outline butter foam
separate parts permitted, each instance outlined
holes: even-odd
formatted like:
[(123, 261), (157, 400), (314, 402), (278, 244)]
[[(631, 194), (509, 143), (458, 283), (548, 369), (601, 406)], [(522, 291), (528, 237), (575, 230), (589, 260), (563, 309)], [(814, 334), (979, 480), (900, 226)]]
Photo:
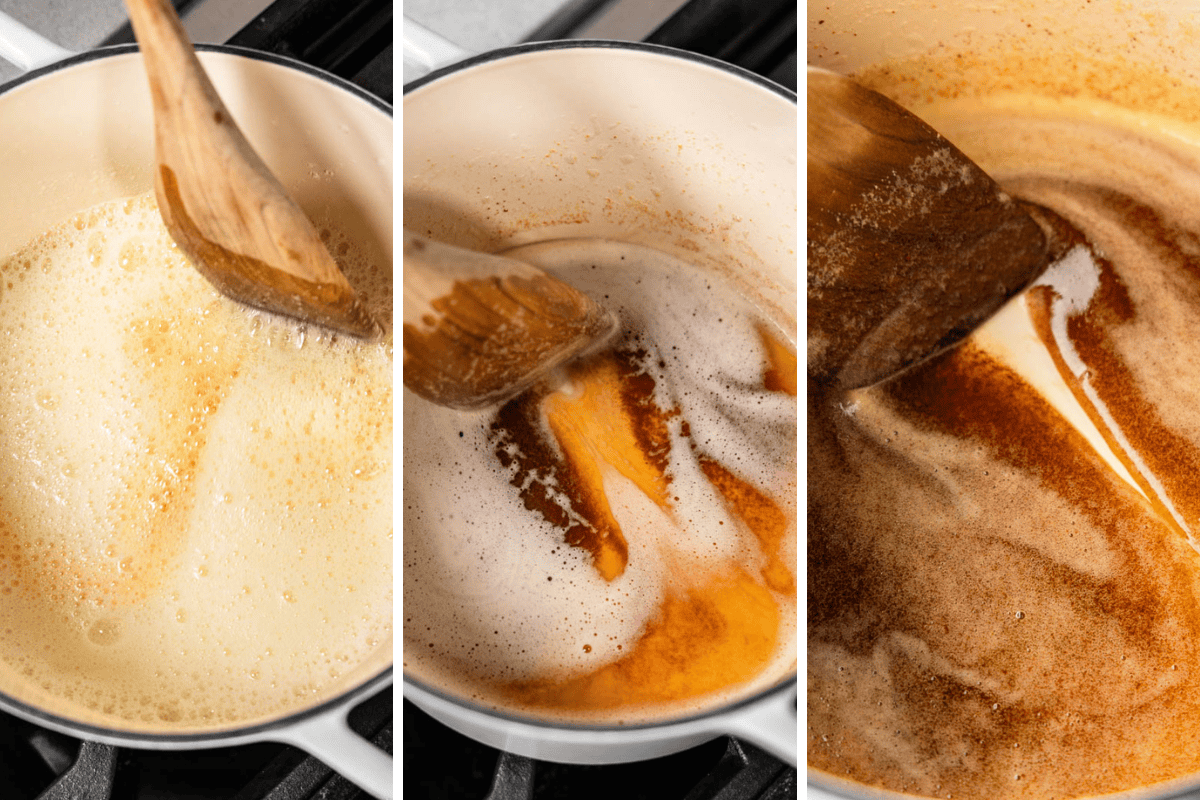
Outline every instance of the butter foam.
[[(545, 496), (563, 511), (564, 524), (584, 524), (559, 476), (531, 475), (518, 465), (522, 437), (501, 438), (499, 447), (513, 458), (506, 465), (497, 459), (496, 411), (455, 412), (405, 396), (405, 670), (416, 677), (491, 707), (593, 721), (635, 720), (685, 713), (770, 686), (795, 668), (795, 594), (773, 593), (781, 608), (779, 634), (769, 664), (745, 684), (677, 703), (644, 702), (599, 709), (573, 706), (563, 697), (539, 706), (533, 699), (605, 667), (628, 662), (672, 595), (688, 592), (700, 576), (720, 574), (732, 565), (755, 575), (768, 563), (764, 550), (705, 475), (700, 451), (727, 465), (774, 503), (790, 522), (778, 557), (795, 573), (795, 398), (762, 388), (766, 356), (756, 325), (762, 314), (715, 277), (643, 247), (595, 240), (568, 240), (524, 247), (508, 254), (552, 272), (611, 308), (634, 337), (624, 342), (630, 351), (641, 348), (648, 354), (636, 363), (654, 382), (654, 407), (678, 410), (663, 422), (670, 449), (667, 499), (662, 505), (618, 469), (603, 470), (603, 493), (628, 545), (628, 560), (619, 576), (609, 581), (594, 567), (590, 551), (563, 543), (563, 529), (529, 507), (521, 493), (531, 480), (546, 483)], [(568, 405), (586, 390), (567, 373), (554, 388)]]
[[(0, 408), (0, 689), (73, 718), (120, 728), (159, 730), (216, 728), (287, 713), (347, 689), (343, 676), (358, 675), (369, 661), (387, 664), (391, 633), (391, 340), (364, 345), (242, 307), (218, 295), (174, 247), (149, 196), (97, 206), (46, 233), (0, 265), (0, 366), (9, 377)], [(390, 276), (353, 256), (352, 247), (327, 230), (326, 236), (377, 315), (390, 320)]]

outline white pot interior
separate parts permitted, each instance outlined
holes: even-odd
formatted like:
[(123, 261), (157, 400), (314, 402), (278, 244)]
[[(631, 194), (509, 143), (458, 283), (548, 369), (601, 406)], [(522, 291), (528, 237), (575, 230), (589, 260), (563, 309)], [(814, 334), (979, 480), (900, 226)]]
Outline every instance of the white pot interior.
[[(0, 198), (6, 213), (0, 223), (0, 252), (7, 253), (50, 226), (95, 203), (145, 192), (152, 188), (153, 126), (147, 85), (140, 57), (131, 52), (99, 58), (89, 57), (68, 69), (52, 71), (21, 83), (0, 96), (5, 111), (0, 126), (5, 143), (0, 160), (5, 179)], [(211, 51), (201, 53), (202, 62), (251, 143), (310, 216), (334, 219), (376, 256), (391, 261), (391, 118), (386, 112), (320, 77), (268, 61)]]
[(453, 244), (493, 251), (526, 243), (566, 237), (605, 237), (652, 246), (712, 268), (738, 271), (745, 283), (793, 319), (787, 329), (794, 330), (796, 249), (796, 113), (794, 104), (770, 89), (700, 61), (638, 49), (583, 47), (532, 51), (487, 61), (438, 79), (404, 96), (404, 226)]

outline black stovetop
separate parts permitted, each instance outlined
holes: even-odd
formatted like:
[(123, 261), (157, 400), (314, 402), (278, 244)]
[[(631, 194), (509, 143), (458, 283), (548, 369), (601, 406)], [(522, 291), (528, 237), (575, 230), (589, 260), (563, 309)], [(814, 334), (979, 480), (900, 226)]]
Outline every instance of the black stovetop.
[(700, 53), (731, 63), (772, 80), (793, 92), (797, 91), (798, 62), (797, 57), (797, 5), (791, 0), (690, 0), (647, 37), (646, 41)]
[[(296, 59), (353, 82), (390, 105), (393, 101), (393, 0), (276, 0), (229, 40), (228, 44), (265, 51)], [(104, 45), (134, 43), (132, 28), (127, 23), (106, 39)], [(182, 15), (195, 0), (173, 0)]]

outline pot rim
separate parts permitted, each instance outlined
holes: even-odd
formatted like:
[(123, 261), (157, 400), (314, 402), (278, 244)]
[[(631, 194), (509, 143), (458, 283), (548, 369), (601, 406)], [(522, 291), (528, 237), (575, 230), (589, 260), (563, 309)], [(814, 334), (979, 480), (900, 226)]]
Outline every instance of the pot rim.
[[(798, 683), (798, 669), (774, 685), (741, 699), (688, 715), (628, 724), (567, 722), (488, 707), (443, 691), (405, 673), (403, 677), (404, 691), (415, 690), (471, 714), (533, 731), (553, 730), (566, 736), (577, 735), (584, 739), (593, 734), (645, 731), (660, 733), (667, 729), (702, 728), (714, 727), (703, 723), (716, 722), (743, 710), (796, 690)], [(405, 96), (438, 80), (471, 68), (512, 57), (548, 51), (569, 50), (626, 50), (653, 54), (693, 62), (745, 80), (798, 106), (797, 93), (777, 83), (736, 65), (708, 56), (658, 44), (598, 39), (581, 39), (526, 43), (490, 50), (437, 69), (404, 85), (403, 92)]]
[[(213, 52), (242, 57), (290, 68), (335, 85), (390, 116), (394, 117), (392, 105), (348, 80), (334, 74), (293, 58), (237, 45), (196, 43), (193, 48), (199, 52)], [(64, 59), (26, 72), (0, 85), (0, 96), (27, 83), (55, 72), (93, 61), (140, 52), (137, 44), (120, 44), (101, 47), (75, 54)]]
[(712, 57), (668, 46), (648, 43), (598, 39), (580, 39), (576, 40), (557, 40), (513, 45), (484, 52), (435, 70), (404, 85), (403, 92), (406, 96), (430, 83), (460, 71), (503, 59), (537, 52), (574, 49), (589, 50), (601, 50), (605, 49), (638, 51), (690, 61), (734, 75), (782, 97), (794, 105), (798, 105), (797, 93), (777, 83), (741, 67)]
[(229, 727), (190, 733), (143, 731), (126, 731), (89, 723), (76, 722), (0, 693), (0, 709), (31, 722), (72, 736), (106, 744), (154, 749), (192, 749), (202, 747), (223, 747), (265, 740), (282, 741), (277, 734), (306, 720), (327, 715), (357, 705), (393, 683), (393, 667), (389, 666), (372, 677), (317, 705), (260, 722), (244, 725), (234, 724)]
[(669, 717), (658, 720), (624, 724), (608, 723), (566, 722), (539, 716), (489, 707), (445, 692), (407, 674), (403, 675), (403, 688), (407, 693), (411, 688), (473, 715), (479, 715), (494, 721), (501, 721), (512, 727), (541, 731), (553, 730), (568, 736), (575, 734), (585, 738), (592, 734), (645, 731), (661, 732), (670, 728), (691, 729), (714, 727), (703, 723), (718, 722), (726, 717), (797, 690), (798, 672), (793, 672), (775, 684), (752, 695), (706, 710), (683, 716)]
[[(806, 789), (809, 797), (815, 800), (917, 800), (916, 796), (859, 783), (809, 767), (807, 771)], [(1115, 794), (1104, 795), (1105, 800), (1193, 800), (1200, 785), (1200, 776), (1192, 775)]]
[[(273, 736), (303, 721), (353, 707), (393, 683), (394, 657), (393, 663), (364, 680), (316, 705), (246, 725), (237, 724), (188, 733), (127, 730), (73, 720), (50, 712), (0, 691), (0, 709), (33, 723), (69, 735), (106, 744), (154, 749), (180, 749), (230, 746), (281, 737)], [(285, 67), (325, 81), (367, 103), (390, 118), (394, 118), (392, 105), (348, 80), (293, 58), (240, 46), (217, 44), (194, 44), (195, 50), (237, 56)], [(53, 73), (107, 58), (123, 56), (139, 52), (137, 44), (121, 44), (80, 52), (56, 62), (26, 72), (0, 86), (0, 100), (10, 91)]]

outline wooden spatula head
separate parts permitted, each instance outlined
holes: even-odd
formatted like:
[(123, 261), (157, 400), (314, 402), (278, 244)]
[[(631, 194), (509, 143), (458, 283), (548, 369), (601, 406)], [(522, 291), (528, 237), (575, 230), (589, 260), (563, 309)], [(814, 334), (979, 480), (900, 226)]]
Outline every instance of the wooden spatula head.
[(808, 371), (811, 379), (846, 390), (877, 383), (960, 341), (1045, 269), (1049, 261), (1043, 229), (978, 166), (927, 124), (892, 101), (840, 75), (810, 68), (808, 75)]
[(617, 330), (616, 318), (584, 293), (531, 265), (501, 256), (465, 250), (404, 231), (404, 280), (403, 377), (406, 388), (437, 404), (460, 409), (473, 409), (496, 404), (530, 387), (565, 362), (605, 343)]

